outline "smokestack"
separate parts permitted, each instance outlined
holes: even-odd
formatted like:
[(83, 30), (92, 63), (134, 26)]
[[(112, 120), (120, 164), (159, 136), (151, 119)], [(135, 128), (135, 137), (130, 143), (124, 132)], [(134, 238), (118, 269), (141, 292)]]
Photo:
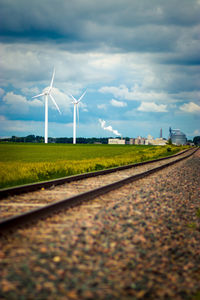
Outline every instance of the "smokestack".
[(160, 138), (162, 138), (162, 127), (160, 130)]

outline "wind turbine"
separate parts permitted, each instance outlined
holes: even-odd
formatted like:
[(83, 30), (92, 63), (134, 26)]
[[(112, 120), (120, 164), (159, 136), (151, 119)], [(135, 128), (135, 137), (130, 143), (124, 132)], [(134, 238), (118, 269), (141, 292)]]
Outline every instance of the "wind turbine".
[(54, 69), (50, 85), (49, 87), (45, 89), (43, 93), (37, 95), (32, 97), (33, 98), (35, 98), (43, 96), (45, 97), (45, 143), (48, 143), (48, 98), (49, 96), (56, 107), (60, 114), (61, 114), (60, 110), (56, 102), (51, 93), (53, 85), (54, 78), (55, 74), (55, 69)]
[(80, 97), (78, 100), (72, 95), (70, 93), (70, 97), (71, 96), (73, 100), (72, 102), (74, 105), (73, 123), (73, 144), (76, 144), (76, 114), (77, 112), (78, 122), (79, 120), (79, 113), (78, 106), (81, 100), (84, 96), (86, 94), (86, 90)]

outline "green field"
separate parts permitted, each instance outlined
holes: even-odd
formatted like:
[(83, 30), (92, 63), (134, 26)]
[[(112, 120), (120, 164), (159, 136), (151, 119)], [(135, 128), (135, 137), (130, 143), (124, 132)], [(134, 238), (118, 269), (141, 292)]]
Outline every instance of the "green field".
[(119, 166), (166, 156), (171, 155), (185, 148), (186, 147), (177, 147), (172, 145), (162, 146), (113, 145), (97, 145), (79, 144), (75, 145), (69, 144), (35, 144), (13, 143), (0, 143), (0, 188), (2, 188), (35, 182), (46, 180), (88, 172)]

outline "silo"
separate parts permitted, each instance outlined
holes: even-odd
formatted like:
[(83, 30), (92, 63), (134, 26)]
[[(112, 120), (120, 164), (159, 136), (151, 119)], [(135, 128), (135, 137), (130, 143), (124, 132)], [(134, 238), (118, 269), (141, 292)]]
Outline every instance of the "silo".
[(172, 144), (179, 145), (185, 145), (187, 143), (187, 139), (185, 134), (178, 129), (171, 129), (170, 127), (170, 136), (172, 143)]

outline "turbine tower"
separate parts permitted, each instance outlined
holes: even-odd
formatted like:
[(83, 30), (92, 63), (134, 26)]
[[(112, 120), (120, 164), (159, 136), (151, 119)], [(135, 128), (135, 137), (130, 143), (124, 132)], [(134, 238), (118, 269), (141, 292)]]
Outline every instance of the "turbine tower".
[(78, 100), (72, 95), (70, 93), (70, 97), (71, 96), (73, 100), (72, 102), (74, 105), (73, 123), (73, 144), (76, 144), (76, 115), (77, 113), (78, 120), (79, 122), (79, 115), (78, 106), (81, 100), (84, 96), (86, 94), (86, 90), (80, 97)]
[(55, 69), (54, 69), (50, 85), (49, 87), (45, 89), (43, 93), (37, 95), (32, 97), (33, 98), (35, 98), (43, 96), (45, 97), (45, 143), (48, 143), (48, 98), (50, 97), (52, 101), (56, 107), (60, 114), (61, 114), (60, 110), (56, 102), (51, 93), (53, 85), (54, 78), (55, 74)]

